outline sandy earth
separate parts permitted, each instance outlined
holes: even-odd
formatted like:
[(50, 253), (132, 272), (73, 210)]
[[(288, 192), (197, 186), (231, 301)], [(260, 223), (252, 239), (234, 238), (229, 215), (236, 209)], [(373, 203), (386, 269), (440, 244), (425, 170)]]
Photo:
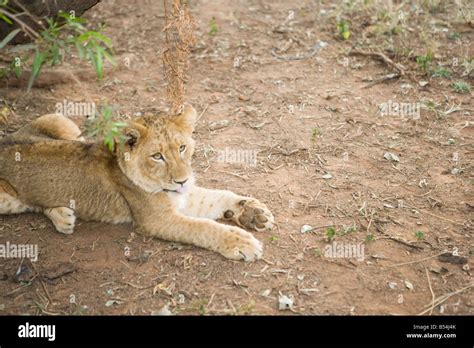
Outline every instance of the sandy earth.
[[(265, 244), (264, 259), (254, 263), (228, 261), (216, 253), (189, 246), (151, 239), (135, 234), (133, 227), (80, 221), (73, 235), (60, 235), (42, 215), (0, 216), (0, 243), (37, 244), (40, 254), (34, 267), (24, 260), (23, 268), (44, 275), (22, 283), (14, 276), (21, 261), (13, 258), (0, 261), (0, 314), (154, 314), (165, 306), (174, 314), (332, 314), (355, 315), (378, 314), (417, 314), (427, 309), (434, 297), (450, 296), (433, 310), (433, 314), (474, 314), (474, 299), (472, 287), (473, 175), (473, 150), (472, 94), (455, 94), (447, 81), (433, 79), (424, 87), (407, 77), (366, 88), (365, 79), (390, 73), (386, 66), (367, 57), (349, 56), (350, 42), (340, 41), (326, 18), (334, 8), (311, 1), (218, 1), (190, 1), (197, 26), (197, 45), (192, 51), (187, 100), (195, 106), (200, 116), (195, 136), (197, 143), (194, 165), (199, 185), (221, 188), (256, 197), (268, 205), (278, 222), (272, 231), (255, 234)], [(94, 22), (107, 22), (105, 33), (113, 39), (118, 66), (108, 71), (104, 81), (89, 79), (79, 84), (65, 84), (46, 89), (35, 89), (27, 96), (23, 90), (2, 88), (0, 94), (14, 109), (16, 113), (0, 131), (6, 133), (47, 112), (54, 112), (56, 102), (92, 100), (99, 105), (115, 105), (124, 116), (166, 106), (160, 49), (163, 21), (161, 1), (116, 1), (103, 1), (85, 16)], [(448, 105), (461, 105), (462, 110), (442, 117), (422, 108), (419, 118), (380, 114), (379, 105), (390, 101), (416, 103), (426, 98)], [(360, 257), (329, 257), (326, 231), (334, 225), (336, 246), (359, 246)], [(433, 38), (443, 46), (442, 55), (447, 60), (462, 54), (473, 33), (463, 35), (461, 43)], [(51, 280), (43, 276), (63, 263), (73, 263), (74, 271)], [(300, 60), (279, 59), (272, 55), (272, 47), (282, 57), (308, 54), (320, 40), (325, 42), (312, 57)], [(224, 151), (242, 154), (240, 163), (228, 163), (218, 156)], [(278, 299), (282, 294), (294, 300), (291, 310), (278, 311)], [(217, 35), (209, 35), (211, 17), (216, 17)], [(444, 252), (455, 250), (459, 258), (437, 257)], [(387, 152), (398, 156), (399, 162), (383, 158)], [(311, 225), (314, 230), (301, 234), (302, 225)], [(228, 121), (222, 129), (218, 126), (223, 119)]]

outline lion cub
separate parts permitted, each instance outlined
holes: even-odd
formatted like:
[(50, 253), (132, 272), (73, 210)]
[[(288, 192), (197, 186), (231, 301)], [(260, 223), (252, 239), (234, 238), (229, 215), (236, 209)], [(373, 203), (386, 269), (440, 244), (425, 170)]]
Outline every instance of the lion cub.
[(191, 244), (218, 252), (230, 259), (256, 260), (262, 256), (262, 244), (253, 235), (238, 227), (219, 223), (213, 220), (222, 219), (231, 221), (244, 228), (259, 231), (272, 228), (274, 217), (267, 207), (254, 198), (244, 197), (225, 190), (213, 190), (195, 186), (191, 165), (191, 160), (194, 150), (192, 135), (197, 112), (188, 105), (181, 114), (173, 116), (145, 116), (129, 122), (122, 130), (127, 139), (124, 146), (117, 145), (113, 154), (101, 143), (92, 144), (81, 141), (79, 128), (70, 120), (62, 116), (53, 114), (43, 116), (16, 132), (0, 139), (0, 214), (13, 214), (25, 212), (43, 212), (53, 223), (58, 231), (67, 234), (73, 233), (76, 217), (89, 221), (99, 221), (113, 223), (133, 222), (141, 233), (167, 240)]

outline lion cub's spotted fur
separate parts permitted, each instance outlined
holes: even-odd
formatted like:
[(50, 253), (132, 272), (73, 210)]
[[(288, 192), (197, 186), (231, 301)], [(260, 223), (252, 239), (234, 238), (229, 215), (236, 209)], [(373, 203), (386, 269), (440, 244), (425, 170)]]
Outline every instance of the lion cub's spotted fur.
[(192, 244), (218, 252), (231, 259), (255, 260), (262, 256), (262, 244), (249, 233), (238, 227), (219, 223), (213, 220), (222, 219), (232, 221), (242, 227), (258, 231), (272, 227), (273, 216), (266, 206), (255, 199), (241, 196), (225, 190), (211, 190), (195, 186), (191, 166), (191, 159), (194, 149), (194, 142), (191, 137), (197, 112), (188, 105), (182, 114), (171, 117), (163, 116), (157, 117), (147, 116), (129, 122), (123, 130), (128, 140), (124, 146), (117, 146), (114, 153), (109, 152), (102, 144), (92, 144), (81, 141), (79, 128), (70, 120), (58, 115), (45, 115), (16, 132), (0, 139), (0, 214), (13, 214), (25, 212), (43, 212), (53, 223), (58, 231), (67, 234), (73, 233), (76, 218), (114, 223), (133, 222), (143, 234), (168, 240)]

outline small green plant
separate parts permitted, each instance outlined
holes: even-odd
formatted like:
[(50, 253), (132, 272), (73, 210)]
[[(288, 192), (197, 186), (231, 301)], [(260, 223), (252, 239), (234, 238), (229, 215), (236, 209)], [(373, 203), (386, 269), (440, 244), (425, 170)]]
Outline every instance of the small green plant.
[(465, 93), (469, 93), (471, 90), (471, 86), (467, 83), (463, 81), (458, 81), (452, 84), (451, 85), (451, 86), (456, 93), (465, 94)]
[(442, 0), (423, 0), (421, 4), (422, 8), (432, 14), (440, 13), (440, 12), (444, 11), (444, 4)]
[(121, 128), (125, 127), (127, 123), (123, 122), (115, 121), (113, 117), (113, 111), (111, 107), (104, 107), (101, 111), (99, 115), (97, 115), (91, 120), (90, 120), (86, 126), (86, 133), (88, 136), (97, 138), (101, 139), (110, 151), (113, 151), (117, 142), (122, 146), (128, 138), (120, 132)]
[[(99, 80), (103, 78), (103, 71), (104, 59), (115, 65), (115, 61), (112, 55), (112, 43), (109, 38), (100, 33), (101, 27), (97, 31), (88, 29), (85, 25), (86, 21), (82, 17), (77, 17), (72, 14), (62, 12), (58, 14), (58, 19), (46, 18), (47, 27), (39, 33), (34, 43), (29, 46), (29, 51), (22, 57), (15, 57), (12, 62), (10, 72), (14, 73), (17, 77), (21, 76), (24, 70), (23, 65), (30, 65), (31, 71), (27, 88), (29, 91), (45, 65), (55, 66), (61, 64), (65, 58), (71, 54), (71, 48), (75, 48), (80, 59), (88, 60), (94, 67)], [(18, 34), (18, 29), (11, 32), (0, 44), (0, 48)], [(11, 21), (7, 16), (0, 17), (0, 20), (7, 22)], [(0, 3), (0, 9), (6, 4)]]
[(311, 138), (311, 142), (313, 145), (315, 144), (317, 140), (320, 135), (321, 132), (319, 128), (316, 127), (312, 129)]
[(327, 237), (329, 242), (333, 241), (332, 240), (336, 235), (336, 230), (335, 228), (331, 226), (332, 227), (327, 228), (326, 231), (326, 235)]
[(373, 234), (368, 234), (366, 237), (365, 242), (366, 240), (366, 243), (374, 242), (375, 240), (375, 238)]
[(422, 231), (419, 231), (415, 232), (415, 237), (419, 240), (423, 240), (425, 237), (423, 232)]
[(210, 27), (209, 35), (211, 36), (215, 36), (218, 32), (218, 28), (217, 23), (215, 17), (212, 17), (212, 18), (209, 25)]
[(461, 37), (459, 33), (455, 32), (450, 32), (447, 36), (448, 39), (453, 41), (460, 40)]
[(424, 71), (428, 71), (430, 63), (431, 63), (433, 59), (433, 55), (430, 49), (425, 55), (418, 56), (416, 57), (416, 61), (420, 68)]
[(269, 241), (273, 244), (277, 242), (278, 242), (278, 237), (274, 235), (273, 235), (269, 237)]
[(345, 236), (347, 234), (357, 231), (357, 227), (354, 225), (352, 226), (343, 226), (343, 227), (338, 233), (339, 236)]
[(442, 67), (440, 67), (433, 72), (432, 77), (438, 77), (445, 78), (449, 78), (451, 74), (451, 72), (449, 69)]
[(205, 315), (206, 313), (206, 309), (204, 304), (200, 304), (199, 307), (199, 311), (200, 315)]
[(340, 37), (344, 40), (348, 40), (351, 34), (350, 30), (349, 29), (349, 24), (344, 20), (340, 20), (337, 24), (337, 29)]

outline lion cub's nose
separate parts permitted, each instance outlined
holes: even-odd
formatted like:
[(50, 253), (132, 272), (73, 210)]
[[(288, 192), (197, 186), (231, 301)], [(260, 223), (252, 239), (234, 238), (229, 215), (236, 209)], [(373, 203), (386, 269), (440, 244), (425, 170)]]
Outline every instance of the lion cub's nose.
[(173, 179), (174, 183), (179, 184), (182, 186), (184, 186), (184, 184), (189, 180), (187, 179), (183, 180), (185, 181), (180, 181), (174, 180)]

